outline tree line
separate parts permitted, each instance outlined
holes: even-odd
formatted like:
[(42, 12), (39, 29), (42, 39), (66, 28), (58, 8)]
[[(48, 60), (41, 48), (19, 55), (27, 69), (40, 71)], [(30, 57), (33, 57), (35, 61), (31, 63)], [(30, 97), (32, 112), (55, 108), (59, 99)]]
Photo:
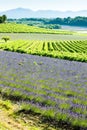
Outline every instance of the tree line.
[(58, 18), (60, 17), (48, 19), (49, 18), (28, 18), (14, 19), (8, 19), (8, 22), (25, 23), (28, 23), (32, 25), (37, 24), (41, 24), (42, 26), (42, 24), (46, 25), (47, 24), (52, 24), (50, 25), (55, 24), (56, 26), (56, 24), (60, 25), (64, 25), (77, 26), (87, 26), (87, 17), (81, 17), (80, 16), (73, 18), (69, 17), (65, 18)]
[(48, 24), (56, 24), (65, 25), (78, 26), (87, 26), (87, 17), (81, 17), (80, 16), (73, 18), (69, 17), (65, 18), (58, 18), (52, 19), (47, 22), (44, 23)]

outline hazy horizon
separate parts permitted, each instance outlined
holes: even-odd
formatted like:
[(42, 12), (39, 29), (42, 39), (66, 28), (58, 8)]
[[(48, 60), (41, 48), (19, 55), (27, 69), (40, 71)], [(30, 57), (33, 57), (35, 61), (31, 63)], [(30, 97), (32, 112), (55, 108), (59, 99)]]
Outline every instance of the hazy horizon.
[[(0, 10), (0, 12), (3, 12), (15, 9), (28, 9), (33, 11), (37, 11), (44, 10), (42, 11), (49, 10), (56, 11), (65, 12), (72, 11), (72, 12), (85, 11), (83, 10), (59, 10), (47, 9), (43, 10), (45, 9), (41, 9), (35, 10), (30, 8), (22, 7), (14, 7), (16, 8), (12, 8), (4, 10)], [(85, 10), (87, 10), (86, 8)]]
[(35, 11), (40, 10), (49, 10), (64, 11), (74, 11), (87, 10), (87, 0), (81, 1), (83, 0), (31, 0), (33, 1), (29, 0), (26, 0), (26, 3), (25, 0), (20, 0), (22, 1), (16, 0), (12, 0), (14, 1), (8, 0), (4, 0), (2, 1), (0, 0), (0, 11), (6, 11), (11, 9), (20, 8), (25, 8), (30, 9)]

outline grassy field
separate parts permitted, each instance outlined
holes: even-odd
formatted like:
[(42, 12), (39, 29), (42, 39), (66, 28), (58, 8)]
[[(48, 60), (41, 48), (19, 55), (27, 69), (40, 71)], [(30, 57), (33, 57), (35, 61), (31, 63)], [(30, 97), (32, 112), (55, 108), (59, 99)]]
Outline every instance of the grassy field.
[(12, 41), (5, 43), (1, 43), (0, 45), (0, 49), (11, 51), (30, 54), (36, 55), (47, 56), (57, 58), (63, 59), (74, 60), (83, 62), (87, 62), (87, 40), (83, 40), (79, 41), (73, 40), (63, 41), (65, 40), (59, 41), (37, 41), (35, 40), (31, 41), (27, 40), (29, 41), (23, 40), (20, 40), (16, 41)]

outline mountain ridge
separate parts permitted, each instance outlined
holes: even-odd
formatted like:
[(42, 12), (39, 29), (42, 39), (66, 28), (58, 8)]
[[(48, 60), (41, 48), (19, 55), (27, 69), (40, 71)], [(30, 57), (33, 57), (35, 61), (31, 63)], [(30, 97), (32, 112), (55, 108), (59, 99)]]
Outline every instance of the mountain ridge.
[(19, 7), (19, 8), (12, 9), (0, 12), (0, 15), (4, 15), (3, 14), (7, 15), (8, 18), (54, 18), (58, 17), (62, 18), (67, 17), (73, 17), (80, 16), (87, 17), (87, 10), (72, 11), (68, 10), (69, 11), (65, 11), (51, 10), (39, 10), (35, 11), (30, 9), (24, 8)]

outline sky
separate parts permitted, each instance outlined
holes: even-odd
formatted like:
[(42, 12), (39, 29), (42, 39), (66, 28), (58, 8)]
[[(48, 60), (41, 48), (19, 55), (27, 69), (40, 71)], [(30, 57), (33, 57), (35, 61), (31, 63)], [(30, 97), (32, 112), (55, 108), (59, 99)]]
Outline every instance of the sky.
[(87, 0), (0, 0), (0, 11), (3, 11), (16, 8), (20, 7), (25, 8), (31, 9), (34, 10), (54, 10), (67, 11), (71, 10), (71, 11), (86, 10), (87, 10)]

